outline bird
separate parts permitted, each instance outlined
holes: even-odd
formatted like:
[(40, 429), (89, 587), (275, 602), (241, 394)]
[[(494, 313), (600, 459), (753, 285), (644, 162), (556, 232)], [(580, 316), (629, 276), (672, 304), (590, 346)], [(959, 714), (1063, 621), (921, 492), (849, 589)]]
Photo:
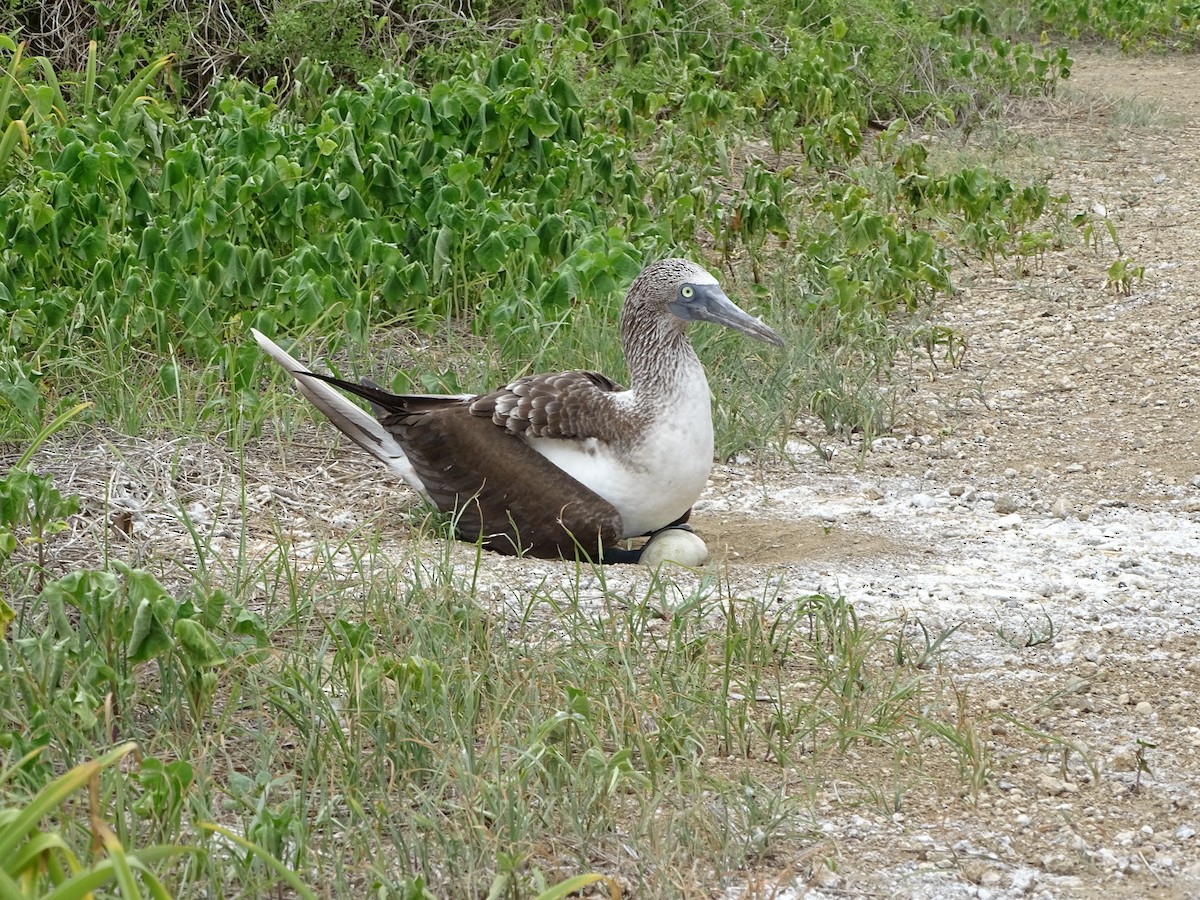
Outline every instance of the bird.
[[(780, 348), (785, 342), (771, 327), (737, 307), (707, 270), (688, 259), (670, 258), (650, 263), (631, 283), (622, 308), (619, 331), (631, 383), (627, 389), (604, 375), (586, 370), (522, 376), (491, 392), (475, 395), (394, 394), (365, 379), (361, 384), (312, 372), (255, 328), (251, 333), (264, 352), (293, 376), (300, 390), (338, 429), (443, 512), (451, 515), (457, 538), (503, 554), (550, 558), (581, 558), (600, 563), (637, 563), (641, 551), (622, 548), (623, 541), (684, 527), (711, 473), (714, 451), (712, 399), (705, 372), (687, 334), (690, 322), (713, 322)], [(369, 401), (373, 416), (346, 398), (338, 389)]]

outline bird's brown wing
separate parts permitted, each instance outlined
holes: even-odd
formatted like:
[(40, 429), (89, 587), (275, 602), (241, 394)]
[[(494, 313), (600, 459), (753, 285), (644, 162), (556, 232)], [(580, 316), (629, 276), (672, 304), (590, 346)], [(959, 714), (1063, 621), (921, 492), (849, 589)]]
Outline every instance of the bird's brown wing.
[(372, 385), (364, 385), (325, 376), (313, 376), (371, 401), (381, 425), (398, 440), (436, 508), (455, 515), (458, 537), (498, 552), (549, 558), (585, 556), (599, 560), (602, 549), (618, 543), (624, 530), (620, 515), (612, 505), (531, 448), (516, 431), (498, 427), (493, 418), (471, 412), (473, 404), (485, 399), (391, 394)]
[(525, 377), (512, 382), (500, 389), (476, 398), (468, 405), (472, 414), (490, 419), (493, 423), (514, 434), (522, 434), (528, 437), (578, 439), (595, 438), (607, 442), (619, 441), (621, 430), (629, 424), (614, 412), (613, 394), (624, 390), (620, 385), (597, 372), (570, 371)]

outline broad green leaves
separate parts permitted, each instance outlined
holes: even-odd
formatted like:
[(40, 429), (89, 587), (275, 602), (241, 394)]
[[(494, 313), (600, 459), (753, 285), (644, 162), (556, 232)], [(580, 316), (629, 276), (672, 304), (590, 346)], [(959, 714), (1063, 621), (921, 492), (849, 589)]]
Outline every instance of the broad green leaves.
[[(529, 329), (568, 316), (571, 303), (608, 302), (647, 257), (719, 251), (728, 267), (745, 258), (760, 285), (767, 256), (794, 245), (813, 252), (814, 290), (833, 295), (885, 282), (891, 292), (865, 298), (887, 309), (945, 289), (944, 258), (920, 227), (922, 212), (905, 221), (866, 192), (843, 192), (846, 175), (860, 170), (864, 127), (879, 103), (876, 86), (864, 84), (858, 44), (866, 28), (820, 3), (763, 26), (750, 5), (700, 4), (711, 27), (696, 29), (691, 6), (633, 2), (619, 15), (604, 4), (576, 5), (560, 29), (534, 19), (502, 46), (482, 45), (421, 71), (439, 73), (429, 85), (390, 72), (337, 88), (329, 65), (308, 60), (296, 68), (290, 94), (225, 76), (212, 86), (204, 114), (177, 118), (166, 105), (145, 99), (166, 70), (165, 59), (118, 74), (89, 54), (81, 96), (62, 89), (48, 65), (23, 59), (18, 46), (0, 46), (0, 64), (16, 75), (0, 87), (0, 113), (16, 117), (0, 139), (0, 238), (0, 302), (10, 314), (7, 334), (0, 334), (0, 416), (33, 430), (43, 412), (38, 383), (53, 384), (62, 348), (87, 345), (159, 354), (162, 392), (183, 399), (180, 373), (198, 373), (204, 414), (254, 407), (255, 354), (231, 349), (250, 324), (271, 332), (311, 328), (358, 339), (380, 319), (426, 326), (455, 316), (492, 329)], [(1017, 45), (992, 46), (987, 18), (971, 9), (913, 25), (942, 54), (961, 55), (959, 65), (1037, 87), (1055, 78), (1061, 64)], [(903, 190), (965, 218), (962, 240), (990, 257), (1019, 241), (1038, 198), (988, 198), (965, 172), (954, 186), (906, 181)], [(873, 275), (834, 283), (823, 272), (862, 270), (869, 259)]]

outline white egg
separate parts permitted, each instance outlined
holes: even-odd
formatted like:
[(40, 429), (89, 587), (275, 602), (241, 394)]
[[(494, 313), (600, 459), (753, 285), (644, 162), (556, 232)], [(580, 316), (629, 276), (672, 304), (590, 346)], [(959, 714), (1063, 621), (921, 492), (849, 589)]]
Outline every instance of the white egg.
[(692, 532), (677, 528), (671, 528), (657, 534), (646, 544), (640, 559), (640, 563), (653, 569), (657, 568), (664, 562), (670, 562), (689, 567), (698, 567), (708, 559), (708, 550), (703, 540)]

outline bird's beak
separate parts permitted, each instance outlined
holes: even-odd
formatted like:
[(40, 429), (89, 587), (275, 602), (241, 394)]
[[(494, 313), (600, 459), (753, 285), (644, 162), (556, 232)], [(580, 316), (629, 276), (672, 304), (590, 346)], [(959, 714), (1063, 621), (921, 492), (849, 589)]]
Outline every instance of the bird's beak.
[(748, 336), (782, 348), (784, 342), (778, 334), (759, 319), (749, 315), (730, 300), (717, 284), (692, 285), (694, 292), (691, 298), (676, 297), (668, 306), (675, 315), (687, 321), (706, 321), (732, 328)]

